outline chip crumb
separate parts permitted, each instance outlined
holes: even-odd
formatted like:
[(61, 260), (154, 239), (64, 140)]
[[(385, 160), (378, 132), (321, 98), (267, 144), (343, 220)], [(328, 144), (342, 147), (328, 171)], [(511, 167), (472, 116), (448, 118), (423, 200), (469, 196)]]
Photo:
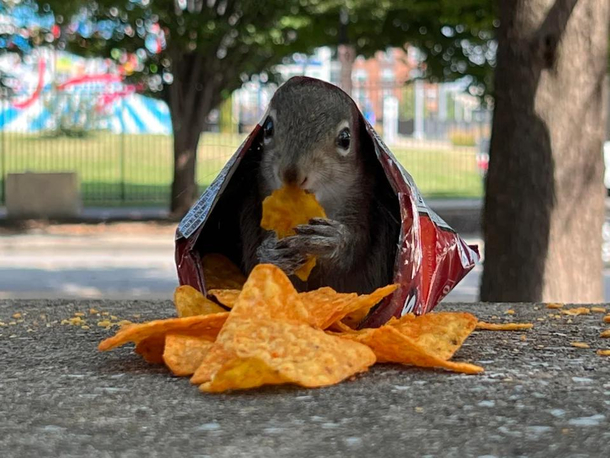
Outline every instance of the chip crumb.
[(603, 331), (600, 335), (601, 338), (610, 338), (610, 329)]
[(534, 310), (539, 310), (539, 307), (538, 306), (534, 306)]
[(572, 319), (568, 319), (567, 322), (568, 323), (573, 323), (573, 320)]
[(548, 309), (560, 309), (564, 307), (564, 304), (562, 303), (550, 303), (546, 305), (547, 310)]
[(482, 330), (501, 331), (509, 331), (524, 330), (533, 328), (533, 323), (490, 323), (479, 321), (476, 326), (476, 329)]
[(112, 324), (110, 320), (102, 320), (97, 323), (97, 326), (102, 327), (108, 328), (108, 327), (112, 326)]
[(560, 319), (563, 317), (559, 314), (557, 314), (553, 316), (555, 319)]
[(5, 322), (1, 321), (0, 322), (0, 327), (4, 326), (8, 326), (7, 325)]
[(415, 411), (419, 413), (423, 413), (424, 412), (424, 408), (422, 407), (415, 407)]
[(515, 311), (512, 309), (508, 309), (510, 310), (506, 310), (504, 313), (506, 314), (513, 315), (515, 314)]
[(81, 325), (81, 329), (87, 330), (91, 328), (87, 325), (83, 325), (82, 327)]
[(15, 325), (18, 323), (15, 321), (11, 321), (10, 323), (9, 321), (9, 325)]
[(526, 341), (526, 336), (527, 335), (523, 334), (520, 336), (520, 340), (522, 341)]
[(111, 315), (110, 314), (110, 319), (114, 320), (118, 320), (117, 316)]
[(606, 308), (604, 307), (591, 307), (591, 312), (598, 313), (606, 313)]
[(571, 346), (578, 348), (582, 348), (587, 349), (585, 348), (590, 348), (590, 347), (587, 343), (583, 342), (571, 342)]
[(141, 314), (133, 314), (132, 317), (135, 318), (140, 318), (141, 316)]
[(27, 331), (28, 333), (35, 332), (35, 330), (31, 328), (28, 328)]
[(565, 310), (562, 310), (560, 313), (568, 315), (575, 315), (588, 314), (590, 313), (590, 309), (585, 307), (576, 307), (578, 308), (573, 308)]
[(131, 321), (127, 320), (121, 320), (114, 324), (120, 326), (124, 326), (134, 324)]
[(508, 377), (506, 378), (504, 378), (503, 381), (506, 382), (512, 382), (513, 380), (512, 378)]
[(76, 317), (70, 318), (68, 321), (70, 325), (79, 325), (79, 326), (87, 322), (84, 320), (79, 316)]
[(84, 317), (85, 315), (85, 313), (83, 312), (76, 312), (75, 311), (74, 316), (79, 317)]
[(564, 428), (561, 430), (562, 434), (567, 434), (571, 431), (567, 428)]
[(101, 315), (106, 316), (110, 315), (109, 314), (109, 312), (101, 312)]
[(14, 334), (12, 334), (8, 336), (10, 337), (8, 338), (14, 338), (18, 336)]
[(535, 319), (538, 321), (544, 321), (545, 319), (540, 317)]
[(610, 356), (610, 349), (607, 349), (603, 350), (598, 350), (596, 353), (600, 356)]
[(604, 322), (609, 323), (610, 323), (610, 315), (606, 315), (603, 319)]
[(12, 318), (17, 319), (21, 318), (22, 316), (23, 315), (19, 312), (17, 312), (12, 315)]
[(90, 308), (89, 311), (90, 314), (96, 314), (100, 312), (98, 310), (94, 308)]

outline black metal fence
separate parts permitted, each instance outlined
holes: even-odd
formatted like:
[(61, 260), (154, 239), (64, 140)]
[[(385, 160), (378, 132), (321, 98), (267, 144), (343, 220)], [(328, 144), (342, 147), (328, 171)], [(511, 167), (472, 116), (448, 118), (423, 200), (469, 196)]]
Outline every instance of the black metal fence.
[[(0, 100), (0, 206), (5, 200), (4, 184), (7, 174), (23, 172), (77, 172), (83, 201), (86, 206), (163, 206), (168, 204), (172, 175), (173, 153), (168, 114), (141, 96), (133, 94), (121, 97), (109, 104), (110, 109), (99, 109), (100, 93), (72, 93), (55, 91), (45, 95), (43, 99), (28, 105), (20, 98), (4, 95)], [(429, 197), (479, 197), (482, 193), (482, 175), (484, 160), (478, 152), (489, 132), (489, 117), (487, 112), (472, 111), (471, 118), (440, 116), (428, 111), (422, 119), (414, 119), (409, 103), (400, 98), (397, 119), (398, 126), (389, 147), (412, 174), (423, 193)], [(242, 141), (245, 135), (218, 132), (223, 127), (211, 126), (217, 132), (206, 132), (201, 137), (198, 154), (197, 179), (202, 189), (208, 185)], [(375, 122), (383, 136), (384, 120), (369, 107)], [(235, 119), (234, 131), (240, 123)], [(151, 130), (150, 123), (158, 127)], [(245, 125), (246, 131), (252, 126)]]

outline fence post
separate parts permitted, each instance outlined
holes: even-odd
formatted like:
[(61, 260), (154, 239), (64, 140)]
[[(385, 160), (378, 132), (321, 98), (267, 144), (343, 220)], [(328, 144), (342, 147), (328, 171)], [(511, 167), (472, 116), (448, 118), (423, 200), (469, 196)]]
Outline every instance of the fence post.
[[(122, 118), (120, 124), (121, 128), (120, 143), (121, 143), (120, 150), (120, 201), (124, 204), (126, 200), (126, 195), (125, 160), (125, 131), (123, 119)], [(121, 97), (121, 116), (124, 117), (125, 103), (125, 97)]]

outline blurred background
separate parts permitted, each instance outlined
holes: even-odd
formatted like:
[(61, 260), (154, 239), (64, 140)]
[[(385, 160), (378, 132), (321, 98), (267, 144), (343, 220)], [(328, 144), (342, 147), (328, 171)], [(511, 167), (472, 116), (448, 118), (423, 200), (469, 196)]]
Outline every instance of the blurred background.
[[(176, 283), (173, 250), (175, 222), (213, 179), (261, 117), (278, 84), (297, 74), (329, 81), (347, 91), (412, 176), (429, 204), (470, 242), (482, 244), (481, 221), (494, 108), (493, 83), (499, 21), (494, 2), (484, 0), (368, 2), (301, 1), (271, 2), (180, 0), (6, 1), (0, 5), (0, 298), (26, 297), (170, 298)], [(446, 300), (477, 300), (480, 270), (478, 266)], [(601, 255), (608, 262), (610, 250), (604, 246)]]

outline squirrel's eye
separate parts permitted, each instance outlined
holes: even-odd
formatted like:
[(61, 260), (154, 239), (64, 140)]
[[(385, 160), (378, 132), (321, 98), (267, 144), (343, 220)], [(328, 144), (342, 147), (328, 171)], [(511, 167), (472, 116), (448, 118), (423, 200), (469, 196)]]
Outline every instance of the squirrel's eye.
[(264, 135), (264, 141), (266, 142), (270, 141), (274, 134), (274, 125), (273, 120), (270, 116), (268, 117), (267, 117), (263, 125)]
[(342, 149), (346, 150), (348, 149), (350, 145), (351, 137), (349, 128), (343, 128), (339, 133), (336, 142), (338, 147), (342, 148)]

